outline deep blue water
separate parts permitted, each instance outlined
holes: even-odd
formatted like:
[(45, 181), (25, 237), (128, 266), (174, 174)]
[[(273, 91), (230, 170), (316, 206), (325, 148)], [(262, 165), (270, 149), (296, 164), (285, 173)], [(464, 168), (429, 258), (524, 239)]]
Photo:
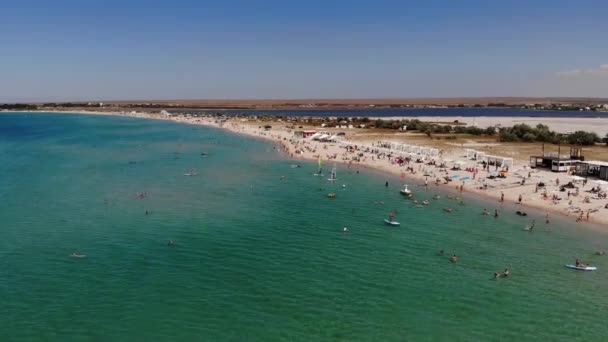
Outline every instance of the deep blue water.
[(397, 109), (363, 109), (341, 110), (306, 109), (290, 110), (238, 110), (234, 109), (226, 110), (177, 110), (173, 112), (187, 112), (191, 113), (210, 112), (219, 112), (230, 114), (269, 115), (302, 116), (363, 116), (374, 117), (378, 116), (389, 117), (410, 116), (414, 117), (419, 116), (463, 116), (467, 117), (490, 116), (547, 117), (608, 117), (608, 112), (588, 112), (572, 111), (532, 110), (501, 108), (401, 108)]

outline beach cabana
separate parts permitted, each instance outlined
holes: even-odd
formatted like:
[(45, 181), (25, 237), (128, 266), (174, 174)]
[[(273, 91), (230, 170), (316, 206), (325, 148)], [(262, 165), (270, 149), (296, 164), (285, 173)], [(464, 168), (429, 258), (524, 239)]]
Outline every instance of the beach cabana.
[(468, 159), (476, 159), (477, 151), (476, 151), (472, 149), (465, 149), (465, 153), (464, 156)]
[(465, 162), (463, 161), (458, 160), (453, 162), (453, 169), (458, 169), (458, 170), (462, 169), (463, 165), (465, 165)]
[(576, 182), (585, 180), (585, 178), (583, 177), (578, 176), (574, 175), (574, 176), (569, 177), (572, 181)]
[(505, 167), (509, 167), (509, 168), (513, 166), (513, 159), (511, 158), (502, 158), (502, 166)]

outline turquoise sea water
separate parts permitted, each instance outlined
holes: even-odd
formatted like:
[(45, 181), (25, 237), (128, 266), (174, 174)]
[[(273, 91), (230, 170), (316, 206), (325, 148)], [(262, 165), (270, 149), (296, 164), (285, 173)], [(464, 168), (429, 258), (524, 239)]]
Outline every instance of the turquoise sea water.
[[(468, 199), (465, 207), (443, 198), (424, 208), (416, 208), (398, 194), (400, 180), (338, 165), (338, 181), (334, 186), (323, 177), (312, 177), (317, 163), (299, 162), (303, 168), (289, 168), (296, 162), (283, 158), (269, 143), (208, 128), (168, 122), (117, 117), (48, 114), (4, 113), (0, 115), (0, 258), (0, 340), (194, 341), (429, 341), (433, 340), (472, 341), (600, 341), (608, 339), (608, 257), (592, 256), (595, 250), (608, 249), (607, 234), (553, 219), (550, 233), (539, 222), (534, 233), (521, 230), (535, 217), (522, 218), (513, 214), (514, 208), (504, 207), (500, 218), (481, 216), (482, 207), (499, 208), (498, 204)], [(599, 267), (597, 272), (578, 272), (563, 267), (578, 257)], [(400, 228), (387, 227), (382, 221), (390, 210), (396, 210)], [(416, 199), (429, 199), (435, 192), (446, 195), (441, 189), (428, 192), (414, 186)], [(455, 265), (436, 253), (441, 248), (460, 257)], [(511, 266), (509, 278), (493, 280), (492, 273)], [(440, 208), (450, 205), (458, 211), (445, 215)], [(74, 252), (88, 255), (84, 258), (69, 257)], [(331, 190), (338, 195), (334, 200), (326, 198)], [(147, 192), (147, 198), (137, 198), (139, 192)], [(192, 169), (198, 176), (183, 176)]]

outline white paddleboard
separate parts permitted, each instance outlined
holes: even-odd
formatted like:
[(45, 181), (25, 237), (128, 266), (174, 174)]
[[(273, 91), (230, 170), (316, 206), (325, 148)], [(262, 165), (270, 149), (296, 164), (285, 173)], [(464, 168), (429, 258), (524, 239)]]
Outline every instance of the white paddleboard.
[(593, 271), (597, 269), (596, 267), (590, 266), (582, 267), (578, 267), (575, 265), (564, 265), (569, 268), (574, 269), (585, 271)]
[(384, 222), (390, 225), (396, 226), (400, 226), (400, 223), (395, 221), (390, 221), (387, 219), (383, 220), (386, 221)]

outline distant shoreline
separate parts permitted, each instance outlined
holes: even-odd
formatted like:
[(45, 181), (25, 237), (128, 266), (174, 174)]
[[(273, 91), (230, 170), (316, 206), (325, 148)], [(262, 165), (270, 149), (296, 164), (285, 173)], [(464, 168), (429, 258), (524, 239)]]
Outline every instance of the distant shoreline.
[[(548, 125), (551, 129), (559, 133), (566, 133), (579, 130), (593, 132), (602, 137), (608, 134), (608, 111), (605, 116), (600, 117), (596, 116), (583, 117), (583, 116), (512, 116), (507, 115), (503, 116), (456, 116), (435, 115), (395, 116), (365, 116), (372, 120), (380, 119), (385, 120), (394, 120), (417, 119), (422, 121), (448, 123), (456, 121), (462, 124), (484, 128), (492, 126), (507, 127), (523, 123), (533, 126), (540, 124)], [(169, 119), (161, 114), (147, 111), (137, 111), (135, 115), (130, 112), (118, 111), (71, 110), (40, 110), (22, 111), (4, 111), (0, 113), (7, 112), (29, 112), (72, 113), (129, 116), (137, 115), (141, 114), (151, 118), (164, 119)], [(174, 111), (180, 113), (196, 113), (193, 111)], [(234, 113), (234, 116), (247, 114)], [(221, 114), (230, 114), (221, 110)], [(325, 117), (332, 117), (330, 114)], [(349, 115), (353, 117), (358, 115)], [(251, 116), (255, 116), (252, 112)]]

